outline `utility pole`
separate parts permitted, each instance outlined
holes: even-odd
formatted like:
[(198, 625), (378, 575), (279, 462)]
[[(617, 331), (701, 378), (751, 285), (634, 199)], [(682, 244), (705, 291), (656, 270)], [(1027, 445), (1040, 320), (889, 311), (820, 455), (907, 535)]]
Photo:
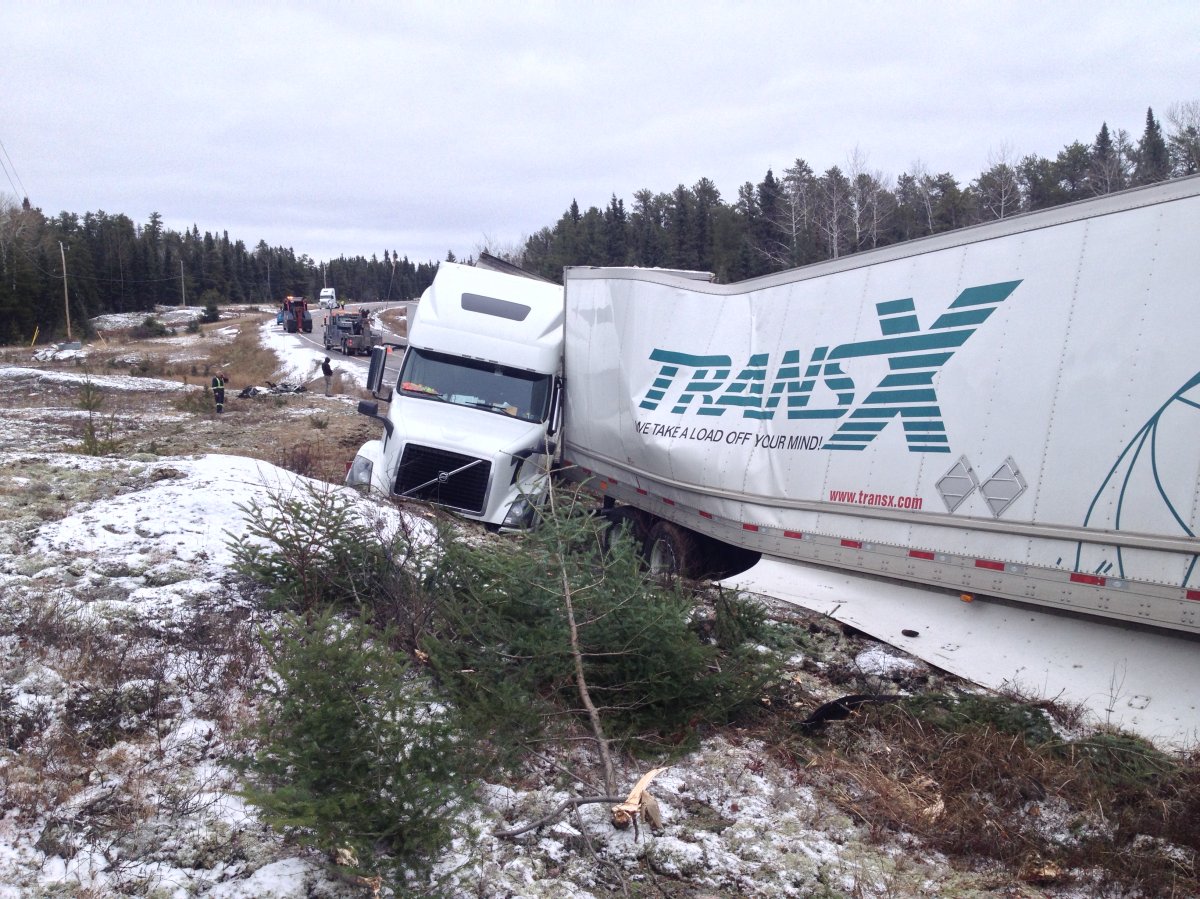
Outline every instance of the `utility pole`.
[(184, 277), (184, 269), (182, 259), (180, 259), (180, 268), (181, 276), (180, 274), (181, 292), (181, 306), (186, 306), (186, 291)]
[(72, 340), (69, 306), (67, 278), (67, 271), (65, 257), (65, 250), (62, 241), (59, 241), (63, 270), (64, 298), (64, 306), (66, 318), (67, 335), (68, 343)]

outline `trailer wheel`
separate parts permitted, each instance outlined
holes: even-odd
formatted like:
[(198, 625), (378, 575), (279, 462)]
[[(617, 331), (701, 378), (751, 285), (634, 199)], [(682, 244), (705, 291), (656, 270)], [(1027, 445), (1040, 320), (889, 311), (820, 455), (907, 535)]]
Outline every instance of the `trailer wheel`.
[(651, 526), (645, 541), (643, 553), (650, 573), (668, 580), (678, 577), (695, 578), (701, 574), (704, 564), (697, 535), (686, 529), (671, 522), (659, 520)]

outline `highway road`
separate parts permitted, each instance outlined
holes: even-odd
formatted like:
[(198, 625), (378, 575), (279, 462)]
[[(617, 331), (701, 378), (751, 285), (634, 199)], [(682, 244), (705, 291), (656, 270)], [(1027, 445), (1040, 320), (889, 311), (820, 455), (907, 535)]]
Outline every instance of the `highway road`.
[[(398, 316), (403, 321), (405, 304), (394, 302), (376, 302), (348, 305), (345, 310), (356, 312), (363, 308), (370, 309), (373, 327), (383, 326), (383, 342), (392, 347), (385, 370), (384, 385), (391, 386), (398, 376), (404, 348), (408, 344), (404, 335), (385, 326), (388, 321), (395, 322)], [(330, 310), (310, 307), (313, 320), (313, 330), (310, 334), (301, 332), (294, 335), (318, 351), (325, 351), (323, 335), (326, 317)], [(335, 359), (341, 364), (350, 364), (363, 367), (364, 373), (369, 366), (371, 356), (343, 356), (336, 349), (329, 351), (331, 359)]]

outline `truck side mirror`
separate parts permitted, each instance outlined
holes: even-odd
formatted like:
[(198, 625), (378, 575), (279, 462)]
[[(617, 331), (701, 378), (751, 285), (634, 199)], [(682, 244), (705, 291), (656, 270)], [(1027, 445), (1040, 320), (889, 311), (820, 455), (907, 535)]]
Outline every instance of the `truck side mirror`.
[(543, 439), (533, 446), (518, 451), (512, 454), (514, 458), (524, 460), (529, 458), (533, 455), (553, 455), (556, 450), (556, 444), (553, 440)]
[[(375, 346), (371, 348), (371, 356), (367, 379), (367, 389), (375, 396), (381, 389), (385, 372), (388, 347), (382, 346)], [(360, 405), (360, 412), (363, 412)]]
[(389, 438), (393, 435), (394, 426), (388, 417), (379, 415), (378, 410), (378, 403), (364, 400), (360, 400), (357, 409), (358, 413), (381, 421)]
[(547, 431), (549, 435), (555, 434), (558, 430), (562, 412), (562, 405), (564, 385), (564, 380), (561, 376), (557, 376), (554, 383), (551, 408)]

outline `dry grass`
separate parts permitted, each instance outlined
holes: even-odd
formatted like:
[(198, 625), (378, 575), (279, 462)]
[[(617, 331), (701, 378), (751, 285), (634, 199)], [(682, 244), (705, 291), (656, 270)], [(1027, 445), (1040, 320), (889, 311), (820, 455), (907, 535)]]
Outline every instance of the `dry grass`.
[(249, 385), (263, 385), (268, 381), (281, 381), (279, 361), (275, 353), (261, 343), (259, 336), (260, 319), (240, 324), (237, 336), (230, 344), (220, 346), (219, 352), (210, 355), (211, 362), (222, 366), (231, 385), (238, 387)]
[[(193, 343), (187, 361), (169, 361), (170, 345), (154, 341), (139, 341), (109, 332), (104, 343), (92, 344), (86, 370), (96, 373), (115, 373), (175, 380), (205, 388), (180, 394), (130, 390), (104, 392), (96, 416), (73, 426), (80, 450), (87, 451), (89, 446), (109, 452), (167, 455), (218, 452), (257, 458), (313, 478), (340, 484), (358, 446), (378, 435), (379, 427), (344, 401), (344, 385), (339, 373), (334, 379), (334, 397), (327, 400), (320, 389), (297, 395), (268, 395), (244, 399), (237, 396), (242, 387), (284, 380), (277, 356), (259, 343), (259, 330), (264, 316), (244, 316), (232, 325), (239, 331), (232, 341), (200, 338)], [(78, 409), (80, 388), (72, 387), (49, 391), (30, 401), (30, 407)], [(211, 392), (207, 388), (214, 373), (221, 371), (227, 383), (225, 413), (216, 416)], [(230, 327), (229, 321), (205, 327), (205, 331)], [(160, 419), (155, 427), (147, 427), (148, 415)]]
[[(14, 703), (8, 686), (0, 686), (0, 730), (8, 755), (0, 770), (0, 798), (15, 820), (26, 824), (47, 819), (37, 849), (69, 859), (86, 845), (101, 852), (116, 873), (147, 828), (192, 818), (214, 799), (213, 784), (197, 783), (192, 771), (197, 757), (215, 757), (241, 737), (244, 692), (262, 676), (254, 621), (239, 607), (192, 607), (173, 620), (170, 631), (124, 630), (86, 610), (86, 603), (69, 602), (53, 594), (29, 594), (11, 601), (0, 629), (0, 636), (11, 639), (4, 666), (14, 673), (50, 666), (67, 686), (64, 696), (43, 699), (36, 706)], [(198, 716), (214, 723), (212, 731), (189, 742), (167, 739), (181, 720)]]
[(929, 846), (953, 857), (994, 860), (1005, 866), (1016, 880), (1045, 886), (1084, 881), (1099, 895), (1191, 896), (1200, 894), (1200, 757), (1169, 757), (1132, 736), (1102, 733), (1070, 741), (1055, 734), (1037, 706), (1001, 698), (967, 703), (917, 700), (871, 708), (817, 740), (816, 754), (795, 746), (793, 758), (806, 758), (802, 776), (819, 784), (850, 817), (878, 834), (913, 833)]

